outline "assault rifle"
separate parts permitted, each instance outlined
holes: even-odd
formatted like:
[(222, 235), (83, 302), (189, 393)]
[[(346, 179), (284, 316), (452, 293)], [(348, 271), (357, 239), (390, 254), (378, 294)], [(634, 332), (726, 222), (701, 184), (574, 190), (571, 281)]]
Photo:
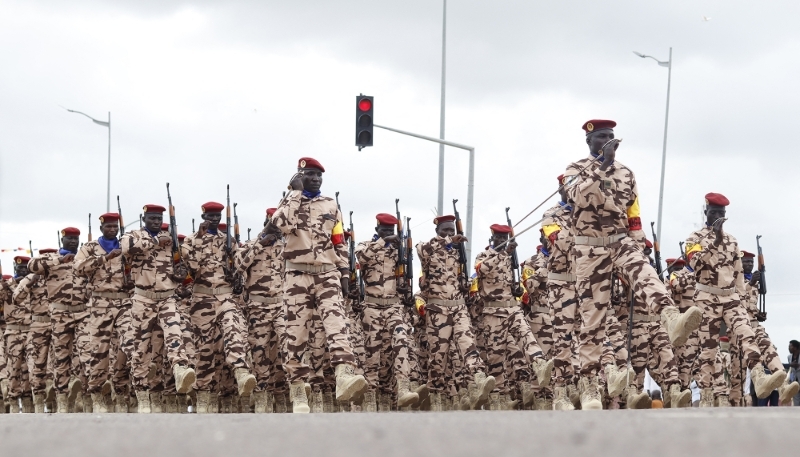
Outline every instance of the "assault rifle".
[(234, 234), (237, 245), (240, 244), (240, 239), (239, 222), (237, 212), (236, 210), (238, 203), (234, 203), (233, 205), (234, 219)]
[[(520, 283), (520, 279), (519, 264), (517, 252), (515, 247), (511, 255), (512, 279), (512, 294), (517, 293)], [(514, 239), (514, 232), (509, 213), (510, 207), (506, 207), (505, 210), (507, 220), (507, 224), (511, 231), (509, 235), (509, 239)]]
[(364, 297), (364, 284), (360, 275), (357, 271), (357, 264), (355, 252), (355, 240), (353, 220), (352, 217), (354, 211), (349, 211), (349, 231), (350, 235), (349, 246), (349, 254), (350, 284), (353, 284), (357, 282), (359, 289), (359, 302), (360, 304)]
[(399, 199), (395, 199), (396, 213), (397, 222), (396, 226), (397, 230), (397, 235), (399, 239), (397, 263), (395, 271), (395, 276), (399, 283), (400, 284), (404, 285), (407, 279), (405, 275), (406, 257), (403, 228), (402, 218), (399, 209)]
[[(466, 254), (466, 250), (465, 243), (463, 242), (457, 244), (459, 255), (460, 273), (463, 277), (467, 286), (470, 284), (470, 278), (467, 265), (468, 265), (468, 260)], [(456, 231), (457, 235), (465, 236), (464, 235), (461, 218), (459, 213), (456, 207), (457, 199), (453, 199), (453, 205), (455, 220)]]
[(169, 215), (169, 225), (172, 242), (173, 265), (175, 266), (181, 262), (181, 253), (177, 233), (177, 224), (175, 214), (175, 209), (173, 205), (169, 188), (169, 183), (166, 184), (168, 197)]
[(412, 237), (410, 229), (410, 218), (406, 216), (406, 223), (405, 221), (406, 229), (405, 239), (406, 247), (406, 264), (404, 270), (407, 285), (409, 290), (408, 295), (409, 297), (413, 297), (413, 284), (414, 280), (413, 269), (413, 254), (414, 250)]
[(88, 218), (88, 241), (92, 241), (92, 226), (91, 213), (89, 213)]
[[(227, 280), (231, 285), (233, 289), (233, 294), (240, 295), (243, 289), (242, 279), (240, 275), (234, 273), (233, 260), (233, 239), (231, 235), (231, 212), (230, 191), (230, 187), (228, 184), (227, 187), (226, 224), (228, 228), (226, 231), (225, 261), (224, 273)], [(238, 224), (233, 228), (238, 232)], [(238, 233), (236, 235), (238, 246)], [(234, 212), (235, 210), (235, 204), (234, 205)]]
[(659, 279), (663, 282), (664, 280), (663, 275), (663, 271), (661, 261), (661, 257), (659, 241), (657, 237), (656, 233), (654, 229), (655, 222), (651, 222), (651, 231), (653, 239), (653, 249), (655, 260), (656, 265), (656, 269)]
[(766, 271), (763, 253), (760, 242), (761, 235), (757, 235), (756, 238), (757, 243), (758, 267), (760, 274), (758, 289), (759, 298), (758, 299), (758, 306), (759, 312), (764, 313), (766, 312), (765, 305), (766, 307), (766, 296), (767, 292), (766, 279), (765, 275)]
[[(126, 261), (125, 257), (121, 255), (121, 260), (123, 275), (123, 287), (128, 287), (131, 281), (130, 274), (131, 270)], [(118, 237), (121, 243), (125, 230), (125, 226), (121, 208), (119, 195), (117, 196), (118, 210), (119, 220), (118, 218), (119, 228), (119, 232)]]

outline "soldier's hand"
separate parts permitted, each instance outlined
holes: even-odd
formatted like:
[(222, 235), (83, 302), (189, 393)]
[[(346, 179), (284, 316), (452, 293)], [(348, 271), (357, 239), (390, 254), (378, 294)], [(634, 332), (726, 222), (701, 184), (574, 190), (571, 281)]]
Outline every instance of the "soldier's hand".
[(520, 286), (516, 286), (512, 291), (513, 296), (516, 297), (521, 297), (524, 293), (524, 289)]
[(604, 157), (604, 161), (600, 168), (604, 169), (608, 167), (615, 159), (616, 151), (619, 145), (620, 141), (619, 139), (614, 139), (610, 141), (603, 147), (601, 152)]
[(182, 263), (179, 264), (174, 266), (174, 276), (181, 281), (183, 281), (188, 275), (188, 270), (186, 266)]
[(60, 258), (60, 263), (62, 264), (67, 263), (73, 261), (75, 254), (70, 253)]
[(158, 243), (160, 247), (163, 247), (170, 246), (172, 242), (172, 240), (169, 234), (163, 233), (158, 235)]
[(208, 231), (209, 223), (208, 221), (203, 221), (205, 222), (200, 223), (198, 227), (197, 236), (200, 237), (204, 236), (207, 232)]
[(756, 313), (756, 319), (760, 322), (765, 322), (767, 319), (767, 313), (765, 312), (758, 312), (760, 313)]
[(723, 238), (723, 225), (727, 218), (718, 218), (712, 225), (712, 229), (716, 235), (714, 243), (718, 245), (722, 242)]
[(397, 247), (399, 245), (401, 240), (400, 240), (399, 236), (395, 234), (396, 235), (391, 235), (384, 238), (383, 239), (385, 242), (393, 244)]
[(300, 190), (300, 191), (304, 190), (304, 187), (302, 181), (303, 174), (301, 173), (296, 173), (291, 179), (289, 184), (292, 190)]
[(518, 245), (515, 241), (510, 241), (506, 246), (506, 252), (510, 254), (514, 252)]
[(277, 237), (275, 234), (271, 233), (259, 239), (259, 244), (264, 247), (272, 245), (273, 243), (277, 241)]
[(464, 242), (468, 242), (468, 240), (466, 236), (457, 234), (451, 237), (451, 241), (456, 244), (459, 244)]
[(120, 256), (122, 252), (121, 249), (115, 249), (105, 255), (106, 260), (111, 260), (115, 258)]
[(760, 280), (761, 278), (761, 273), (760, 271), (756, 271), (752, 273), (751, 281), (750, 279), (749, 284), (752, 286), (756, 286)]
[(341, 280), (340, 281), (342, 293), (342, 297), (349, 296), (350, 290), (349, 284), (351, 279), (347, 276), (342, 276)]
[(30, 282), (34, 283), (38, 281), (42, 276), (38, 274), (34, 274), (32, 277), (32, 281)]

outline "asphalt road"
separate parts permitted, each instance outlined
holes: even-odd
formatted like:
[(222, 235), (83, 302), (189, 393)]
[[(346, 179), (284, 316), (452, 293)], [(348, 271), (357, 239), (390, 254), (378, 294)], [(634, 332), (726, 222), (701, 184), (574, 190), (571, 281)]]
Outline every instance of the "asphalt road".
[(89, 457), (96, 456), (294, 456), (312, 457), (365, 456), (389, 457), (446, 456), (597, 456), (634, 457), (652, 455), (677, 456), (774, 456), (796, 454), (797, 431), (800, 427), (800, 408), (782, 407), (701, 410), (697, 409), (635, 411), (513, 412), (381, 413), (351, 413), (299, 415), (284, 414), (192, 415), (159, 414), (146, 416), (136, 414), (0, 415), (0, 453), (3, 457), (48, 455)]

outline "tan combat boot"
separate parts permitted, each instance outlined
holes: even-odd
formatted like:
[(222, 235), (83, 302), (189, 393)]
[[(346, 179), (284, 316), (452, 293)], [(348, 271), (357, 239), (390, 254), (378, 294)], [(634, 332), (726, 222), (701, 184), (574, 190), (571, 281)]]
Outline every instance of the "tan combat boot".
[(105, 402), (107, 397), (101, 393), (91, 393), (91, 398), (93, 405), (93, 412), (100, 414), (108, 413), (108, 406)]
[(75, 402), (78, 398), (79, 395), (81, 395), (83, 386), (80, 378), (74, 377), (70, 379), (68, 386), (68, 398), (70, 402)]
[(554, 387), (554, 394), (555, 398), (553, 404), (553, 410), (562, 411), (569, 411), (575, 409), (572, 403), (567, 395), (567, 387)]
[(627, 409), (651, 409), (652, 401), (646, 392), (639, 392), (635, 386), (629, 386), (626, 390), (626, 404)]
[(323, 391), (323, 413), (331, 413), (335, 412), (334, 408), (334, 404), (333, 393), (329, 391)]
[(256, 391), (258, 392), (253, 392), (252, 396), (254, 401), (255, 408), (254, 409), (254, 413), (259, 414), (268, 413), (272, 413), (272, 404), (269, 392), (265, 391)]
[(168, 393), (162, 393), (162, 397), (163, 411), (166, 413), (175, 414), (178, 412), (177, 399), (177, 394), (172, 393), (166, 394)]
[(196, 380), (196, 372), (191, 368), (179, 365), (175, 365), (173, 368), (173, 372), (175, 380), (175, 384), (176, 392), (180, 394), (187, 394)]
[(156, 392), (150, 391), (150, 405), (151, 413), (164, 413), (164, 407), (162, 399), (162, 392), (160, 391)]
[(91, 397), (88, 393), (86, 394), (82, 394), (79, 398), (83, 399), (82, 400), (83, 409), (82, 413), (93, 413), (93, 402)]
[(290, 384), (290, 391), (289, 398), (292, 403), (292, 413), (310, 413), (310, 408), (308, 404), (308, 399), (306, 394), (305, 383), (301, 380)]
[(233, 398), (230, 396), (225, 396), (220, 398), (220, 414), (229, 414), (233, 412)]
[(430, 401), (429, 400), (429, 390), (426, 383), (420, 385), (419, 382), (410, 382), (410, 389), (412, 392), (417, 394), (419, 399), (416, 408), (423, 410), (426, 406), (429, 410)]
[(287, 399), (285, 393), (280, 393), (274, 395), (275, 401), (275, 413), (288, 413), (286, 401)]
[(691, 333), (699, 327), (702, 320), (702, 312), (699, 307), (694, 306), (690, 307), (686, 312), (681, 314), (677, 307), (671, 306), (666, 306), (661, 313), (661, 321), (662, 325), (667, 331), (671, 344), (676, 348), (684, 345)]
[(473, 400), (473, 404), (477, 404), (479, 405), (486, 402), (491, 391), (495, 389), (496, 382), (494, 376), (488, 376), (483, 372), (481, 371), (474, 374), (474, 383), (476, 387), (477, 401)]
[(21, 400), (21, 412), (24, 413), (34, 413), (35, 409), (33, 404), (32, 397), (27, 396), (23, 396)]
[(701, 390), (701, 396), (699, 406), (701, 408), (711, 408), (715, 407), (714, 400), (714, 396), (712, 388), (705, 388)]
[(520, 389), (522, 397), (522, 403), (523, 409), (531, 409), (533, 404), (535, 400), (535, 393), (533, 389), (532, 384), (528, 382), (520, 382)]
[(391, 412), (391, 395), (380, 391), (377, 399), (378, 401), (378, 411), (383, 413), (387, 412)]
[(581, 377), (579, 381), (580, 398), (582, 410), (602, 410), (603, 408), (597, 377)]
[(115, 403), (115, 413), (129, 413), (129, 406), (128, 402), (129, 398), (129, 393), (127, 387), (123, 391), (116, 394)]
[(501, 397), (499, 393), (490, 393), (488, 397), (488, 409), (491, 411), (498, 411), (502, 409), (501, 401), (500, 397)]
[(430, 392), (431, 412), (442, 412), (443, 410), (442, 394), (438, 392)]
[(551, 398), (544, 398), (543, 401), (541, 410), (544, 410), (549, 411), (553, 410), (553, 399)]
[(409, 379), (404, 377), (396, 377), (397, 393), (397, 407), (404, 407), (417, 405), (419, 401), (419, 396), (417, 393), (411, 392)]
[(581, 407), (580, 398), (580, 393), (577, 386), (570, 382), (567, 386), (567, 395), (569, 399), (572, 403), (575, 409), (577, 409)]
[(377, 396), (375, 390), (367, 390), (364, 395), (364, 399), (362, 403), (362, 412), (372, 413), (377, 412)]
[(716, 406), (719, 407), (731, 407), (728, 395), (721, 394), (716, 397)]
[(512, 399), (511, 395), (507, 394), (504, 396), (505, 402), (505, 410), (515, 410), (519, 404), (519, 400), (513, 399)]
[(545, 360), (544, 358), (537, 358), (532, 362), (531, 366), (537, 378), (540, 387), (548, 387), (550, 384), (554, 363), (553, 359), (549, 360)]
[(670, 397), (670, 408), (683, 408), (690, 407), (692, 402), (692, 394), (690, 389), (682, 390), (680, 384), (676, 383), (671, 385), (669, 389), (669, 393), (666, 397)]
[(137, 413), (142, 414), (151, 414), (150, 392), (145, 390), (146, 391), (136, 391), (136, 395), (138, 407), (137, 408)]
[(68, 403), (68, 395), (66, 394), (58, 393), (56, 396), (56, 404), (57, 402), (56, 412), (59, 413), (65, 414), (69, 412)]
[(209, 399), (209, 413), (214, 414), (216, 414), (220, 413), (220, 401), (219, 394), (217, 393), (211, 393)]
[(796, 381), (785, 384), (779, 388), (779, 404), (790, 404), (793, 398), (800, 390), (800, 383)]
[(604, 369), (608, 394), (609, 397), (616, 397), (621, 395), (625, 388), (633, 380), (633, 376), (629, 381), (627, 370), (621, 370), (613, 364), (607, 364)]
[(751, 369), (751, 378), (755, 387), (757, 397), (760, 399), (767, 398), (771, 393), (782, 385), (783, 385), (786, 378), (786, 371), (780, 370), (768, 375), (765, 373), (764, 366), (760, 363)]
[(552, 402), (548, 402), (548, 398), (547, 400), (544, 396), (537, 396), (535, 402), (535, 409), (541, 411), (545, 411), (549, 409), (552, 410)]
[(185, 414), (189, 412), (188, 408), (189, 404), (189, 399), (187, 394), (176, 394), (176, 400), (177, 412), (181, 414)]
[(34, 408), (34, 413), (45, 413), (45, 397), (44, 393), (34, 394), (32, 395), (32, 399)]
[(195, 412), (198, 414), (211, 414), (211, 393), (208, 391), (196, 391), (196, 397)]
[(314, 388), (310, 400), (310, 405), (311, 413), (317, 414), (323, 412), (323, 392), (318, 388)]
[(239, 396), (249, 396), (252, 392), (256, 385), (256, 380), (255, 376), (251, 374), (247, 368), (236, 368), (234, 371), (234, 375), (237, 383)]
[(335, 367), (336, 385), (336, 397), (337, 401), (347, 401), (361, 396), (367, 388), (367, 383), (365, 379), (362, 375), (355, 375), (353, 366), (343, 362)]
[(467, 388), (462, 387), (459, 392), (460, 410), (465, 411), (469, 411), (471, 408), (471, 402), (469, 392)]

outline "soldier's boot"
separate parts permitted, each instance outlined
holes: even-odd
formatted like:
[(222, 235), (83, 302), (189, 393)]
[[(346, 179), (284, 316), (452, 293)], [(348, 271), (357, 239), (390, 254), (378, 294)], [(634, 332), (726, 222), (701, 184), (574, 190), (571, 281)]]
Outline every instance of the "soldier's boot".
[(209, 413), (214, 414), (216, 414), (220, 413), (220, 401), (219, 394), (217, 393), (212, 393), (210, 394), (209, 405)]
[(528, 382), (521, 382), (519, 386), (520, 387), (522, 403), (522, 408), (527, 410), (531, 409), (535, 399), (535, 393), (533, 389), (532, 384)]
[(597, 377), (593, 376), (594, 377), (581, 377), (579, 381), (580, 399), (582, 410), (602, 410), (603, 408), (600, 390)]
[(460, 410), (465, 411), (469, 411), (471, 408), (471, 404), (470, 395), (468, 389), (462, 387), (460, 390)]
[(442, 399), (443, 411), (451, 411), (453, 410), (453, 406), (452, 397), (449, 395), (443, 393), (441, 397)]
[(497, 411), (502, 409), (502, 407), (499, 393), (490, 393), (488, 397), (488, 409), (491, 411)]
[(22, 413), (33, 413), (35, 412), (34, 405), (32, 399), (33, 398), (29, 396), (25, 396), (21, 398)]
[(197, 391), (196, 393), (195, 412), (198, 414), (211, 414), (211, 393), (208, 391)]
[(760, 399), (767, 398), (771, 393), (782, 385), (783, 385), (786, 378), (786, 372), (782, 370), (777, 371), (768, 375), (765, 373), (764, 366), (760, 363), (751, 369), (751, 378), (755, 387), (757, 397)]
[(220, 399), (221, 408), (220, 409), (220, 413), (225, 414), (229, 414), (233, 412), (233, 396), (225, 396)]
[(32, 400), (34, 409), (34, 413), (45, 413), (45, 396), (43, 392), (38, 394), (34, 393), (32, 395)]
[(169, 393), (169, 394), (163, 392), (162, 397), (163, 409), (165, 413), (175, 414), (178, 413), (177, 394)]
[(46, 382), (45, 393), (46, 394), (45, 401), (46, 404), (55, 403), (56, 399), (56, 393), (53, 380), (47, 378)]
[(8, 401), (9, 380), (6, 378), (2, 378), (4, 379), (0, 379), (0, 400), (3, 400)]
[(669, 394), (666, 396), (670, 398), (670, 408), (685, 408), (691, 406), (692, 395), (691, 390), (687, 389), (685, 390), (681, 390), (681, 386), (679, 383), (672, 384), (669, 389)]
[(173, 368), (173, 373), (175, 380), (175, 388), (177, 393), (182, 394), (187, 394), (196, 380), (196, 372), (191, 368), (180, 365), (175, 365)]
[(251, 374), (247, 368), (236, 368), (234, 371), (234, 375), (237, 383), (239, 396), (249, 396), (252, 392), (256, 386), (256, 380), (255, 376)]
[(778, 389), (779, 393), (779, 404), (787, 403), (791, 402), (792, 398), (800, 391), (800, 383), (796, 381), (785, 384)]
[(410, 390), (418, 395), (419, 400), (418, 401), (417, 407), (422, 410), (423, 403), (427, 403), (429, 406), (429, 390), (426, 383), (420, 384), (417, 382), (410, 382)]
[(553, 410), (553, 399), (551, 398), (544, 398), (543, 404), (543, 408), (541, 409), (549, 411)]
[(431, 404), (430, 411), (433, 412), (442, 412), (443, 410), (442, 394), (438, 392), (430, 392), (430, 400)]
[(550, 405), (550, 409), (552, 409), (552, 402), (548, 402), (548, 400), (543, 396), (537, 396), (535, 402), (536, 406), (535, 407), (536, 410), (543, 411), (548, 410), (548, 404)]
[(115, 413), (129, 413), (129, 404), (128, 406), (129, 394), (126, 388), (123, 392), (117, 393), (115, 400)]
[(575, 409), (567, 394), (567, 387), (554, 387), (554, 394), (555, 398), (553, 404), (553, 410), (562, 411), (569, 411)]
[(377, 396), (374, 390), (371, 389), (366, 391), (364, 395), (364, 399), (362, 403), (362, 411), (365, 412), (372, 413), (377, 412)]
[(131, 390), (131, 394), (128, 400), (128, 406), (129, 404), (128, 411), (131, 413), (138, 413), (138, 402), (137, 398), (135, 394), (135, 390)]
[(106, 380), (101, 387), (101, 394), (104, 395), (110, 395), (113, 391), (113, 385), (111, 381), (110, 380)]
[(335, 409), (334, 402), (333, 393), (329, 391), (325, 391), (323, 394), (323, 413), (331, 413), (336, 412)]
[(93, 412), (100, 414), (108, 413), (108, 406), (105, 402), (107, 397), (101, 393), (94, 393), (90, 395), (93, 406)]
[(410, 386), (410, 382), (408, 378), (398, 376), (396, 379), (397, 391), (397, 408), (417, 405), (419, 401), (419, 395), (416, 393), (411, 391)]
[(694, 306), (690, 307), (685, 313), (680, 313), (677, 307), (671, 306), (666, 306), (661, 313), (661, 321), (662, 325), (667, 331), (671, 344), (675, 347), (683, 346), (686, 342), (691, 333), (699, 327), (702, 320), (702, 312), (699, 307)]
[(137, 407), (137, 413), (142, 414), (149, 414), (153, 411), (151, 410), (150, 395), (150, 391), (145, 390), (143, 391), (136, 391)]
[(301, 380), (290, 384), (290, 400), (292, 403), (292, 413), (309, 413), (310, 409), (308, 403), (308, 399), (306, 394), (305, 383)]
[(350, 400), (363, 395), (367, 387), (367, 383), (365, 379), (362, 375), (355, 375), (353, 366), (346, 363), (341, 363), (335, 367), (336, 387), (336, 399), (340, 401)]
[(163, 403), (162, 398), (162, 392), (156, 392), (150, 391), (150, 405), (151, 413), (161, 413), (165, 412)]
[(703, 388), (700, 393), (701, 394), (699, 406), (701, 408), (711, 408), (715, 407), (713, 389), (711, 388)]
[(58, 393), (56, 397), (56, 401), (57, 405), (56, 410), (57, 413), (64, 413), (64, 414), (69, 412), (68, 399), (68, 395), (65, 393)]
[(540, 387), (545, 387), (549, 386), (552, 374), (554, 364), (554, 360), (546, 360), (543, 358), (538, 358), (533, 361), (531, 365), (532, 369), (536, 376), (538, 383)]
[(310, 404), (311, 413), (315, 413), (315, 414), (323, 412), (323, 393), (319, 388), (315, 388), (312, 392)]
[(731, 407), (728, 395), (721, 394), (716, 397), (716, 406), (719, 407)]
[(627, 409), (650, 409), (651, 407), (652, 401), (646, 392), (639, 392), (635, 386), (629, 386), (626, 390), (627, 395), (626, 400)]
[(253, 392), (252, 396), (254, 403), (254, 413), (261, 414), (269, 412), (271, 413), (272, 406), (270, 403), (268, 411), (268, 391), (257, 391)]
[(608, 396), (613, 398), (621, 395), (625, 388), (629, 383), (627, 370), (621, 370), (613, 364), (607, 364), (604, 370), (605, 373)]
[(581, 405), (580, 398), (580, 393), (576, 385), (572, 383), (567, 383), (567, 395), (569, 399), (572, 403), (575, 409), (579, 409)]
[(284, 393), (280, 393), (274, 395), (275, 401), (275, 413), (287, 413), (286, 394)]
[(82, 392), (82, 383), (80, 379), (74, 376), (69, 382), (68, 387), (68, 399), (71, 403), (75, 403), (78, 397)]
[(177, 394), (176, 397), (176, 405), (177, 413), (184, 414), (188, 413), (189, 400), (187, 394)]
[(81, 402), (83, 406), (83, 413), (93, 413), (93, 402), (91, 397), (88, 393), (86, 394), (82, 394), (80, 398), (83, 400)]
[(512, 400), (511, 395), (507, 394), (505, 396), (505, 408), (503, 409), (510, 410), (515, 410), (519, 404), (519, 400), (513, 399)]

